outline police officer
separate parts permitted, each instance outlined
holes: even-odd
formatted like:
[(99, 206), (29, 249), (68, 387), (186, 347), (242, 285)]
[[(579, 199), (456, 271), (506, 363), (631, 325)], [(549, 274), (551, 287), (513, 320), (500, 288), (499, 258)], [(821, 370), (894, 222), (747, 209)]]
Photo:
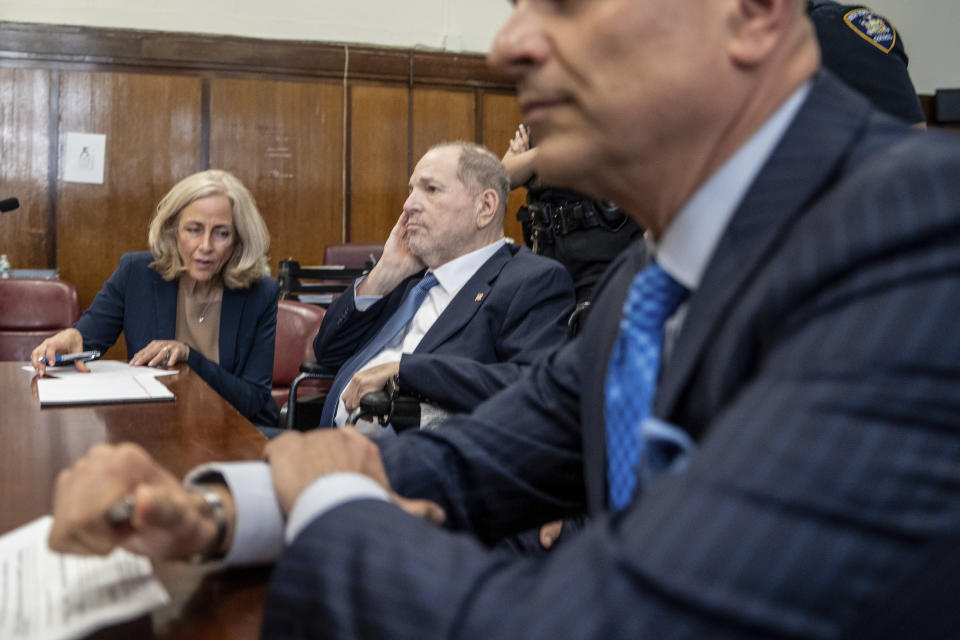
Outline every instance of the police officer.
[(530, 143), (530, 130), (521, 123), (502, 161), (510, 174), (511, 188), (525, 186), (528, 190), (525, 205), (518, 210), (517, 218), (522, 224), (524, 241), (535, 253), (556, 259), (566, 267), (573, 279), (579, 307), (590, 298), (594, 284), (611, 260), (642, 231), (629, 217), (612, 203), (594, 200), (578, 192), (544, 185), (537, 177), (533, 168), (537, 149)]
[(839, 4), (833, 0), (808, 0), (808, 14), (814, 25), (821, 49), (822, 65), (869, 99), (878, 108), (911, 124), (924, 126), (925, 115), (907, 70), (908, 59), (901, 36), (889, 20), (864, 6)]

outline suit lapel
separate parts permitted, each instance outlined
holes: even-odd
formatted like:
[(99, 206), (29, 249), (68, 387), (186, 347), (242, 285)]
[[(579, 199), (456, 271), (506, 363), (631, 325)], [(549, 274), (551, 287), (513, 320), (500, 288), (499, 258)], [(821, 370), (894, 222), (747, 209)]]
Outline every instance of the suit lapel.
[(741, 292), (775, 248), (778, 241), (810, 201), (822, 192), (864, 123), (868, 105), (854, 103), (849, 94), (831, 75), (822, 73), (816, 77), (807, 99), (735, 213), (714, 252), (698, 289), (690, 299), (687, 319), (677, 340), (674, 352), (659, 384), (654, 406), (655, 415), (669, 417), (676, 407), (708, 344), (729, 313)]
[(499, 273), (513, 256), (511, 248), (505, 245), (496, 251), (464, 285), (425, 335), (415, 350), (418, 353), (431, 353), (470, 321), (486, 299)]
[(220, 365), (229, 370), (233, 370), (236, 356), (236, 345), (240, 321), (246, 296), (242, 295), (239, 290), (235, 290), (224, 286), (222, 299), (219, 338), (219, 359)]
[(576, 339), (584, 342), (580, 352), (584, 354), (584, 366), (585, 374), (582, 380), (581, 416), (583, 432), (583, 449), (587, 502), (590, 513), (599, 513), (606, 503), (606, 426), (604, 414), (605, 406), (605, 384), (610, 355), (619, 333), (623, 307), (633, 279), (649, 262), (645, 242), (642, 236), (621, 254), (622, 266), (610, 271), (599, 288), (595, 292), (594, 306), (587, 316), (587, 320)]

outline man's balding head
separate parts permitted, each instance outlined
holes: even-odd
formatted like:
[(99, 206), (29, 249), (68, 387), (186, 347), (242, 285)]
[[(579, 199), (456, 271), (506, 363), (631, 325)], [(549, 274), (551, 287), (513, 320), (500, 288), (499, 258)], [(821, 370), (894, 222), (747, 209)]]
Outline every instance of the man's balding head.
[(470, 142), (450, 142), (437, 145), (426, 152), (416, 166), (409, 183), (409, 195), (404, 205), (404, 212), (407, 217), (406, 231), (411, 252), (429, 267), (434, 268), (493, 242), (503, 236), (503, 221), (509, 184), (507, 173), (499, 159), (483, 147)]

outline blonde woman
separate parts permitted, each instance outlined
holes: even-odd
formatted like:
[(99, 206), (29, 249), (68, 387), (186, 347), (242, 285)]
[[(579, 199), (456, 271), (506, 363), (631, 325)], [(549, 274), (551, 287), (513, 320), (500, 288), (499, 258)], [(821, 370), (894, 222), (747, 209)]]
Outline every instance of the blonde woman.
[(237, 178), (225, 171), (209, 170), (189, 176), (174, 186), (158, 205), (148, 233), (149, 251), (124, 254), (117, 269), (75, 325), (45, 340), (31, 353), (32, 364), (41, 374), (56, 355), (91, 350), (107, 351), (123, 331), (132, 365), (171, 366), (185, 362), (245, 417), (260, 425), (276, 423), (277, 408), (270, 395), (279, 286), (275, 280), (264, 276), (270, 234), (248, 190)]

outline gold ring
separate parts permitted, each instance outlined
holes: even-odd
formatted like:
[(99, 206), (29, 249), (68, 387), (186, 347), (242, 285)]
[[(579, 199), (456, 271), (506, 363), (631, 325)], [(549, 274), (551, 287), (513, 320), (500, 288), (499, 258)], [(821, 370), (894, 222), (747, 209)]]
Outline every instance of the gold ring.
[(164, 352), (169, 354), (169, 349), (166, 347), (165, 347), (161, 350)]

